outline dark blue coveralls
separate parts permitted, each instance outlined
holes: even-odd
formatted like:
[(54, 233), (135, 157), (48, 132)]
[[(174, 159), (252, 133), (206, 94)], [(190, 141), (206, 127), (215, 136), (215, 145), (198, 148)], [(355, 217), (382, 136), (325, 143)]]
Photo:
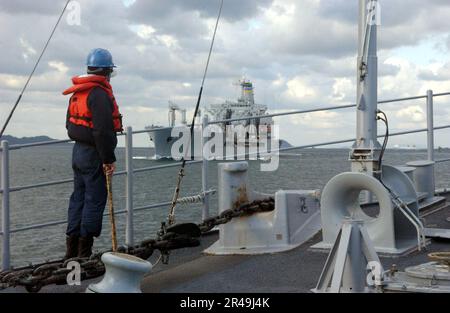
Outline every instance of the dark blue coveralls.
[(72, 166), (74, 174), (74, 190), (70, 198), (68, 213), (68, 218), (67, 235), (77, 235), (81, 237), (99, 236), (101, 232), (103, 214), (107, 199), (106, 179), (103, 170), (103, 164), (95, 147), (82, 143), (76, 142), (73, 148), (72, 161)]

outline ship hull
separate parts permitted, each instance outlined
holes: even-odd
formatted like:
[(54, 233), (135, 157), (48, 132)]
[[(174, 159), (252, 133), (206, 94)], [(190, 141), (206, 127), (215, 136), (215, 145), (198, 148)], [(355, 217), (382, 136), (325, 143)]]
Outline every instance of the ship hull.
[[(177, 127), (175, 127), (175, 132), (173, 127), (167, 127), (161, 128), (155, 127), (153, 128), (148, 128), (149, 132), (148, 133), (150, 141), (153, 143), (155, 151), (153, 158), (157, 160), (164, 159), (179, 159), (179, 157), (174, 157), (172, 151), (172, 147), (177, 141), (181, 139), (181, 136), (172, 136), (173, 132), (178, 134)], [(191, 141), (191, 153), (189, 153), (191, 159), (201, 159), (201, 133), (199, 127), (194, 130), (194, 135)], [(181, 127), (186, 127), (181, 125), (180, 129), (181, 131)]]
[[(177, 131), (173, 132), (173, 127), (149, 127), (148, 130), (149, 140), (153, 143), (155, 152), (154, 156), (152, 158), (157, 160), (170, 159), (168, 160), (174, 159), (172, 152), (172, 148), (176, 141), (180, 139), (180, 136), (171, 136), (179, 132)], [(261, 155), (266, 151), (267, 140), (258, 142), (257, 140), (249, 141), (242, 140), (234, 142), (224, 138), (224, 145), (245, 148), (254, 148), (258, 147)], [(201, 132), (200, 128), (195, 128), (193, 137), (191, 140), (191, 148), (190, 159), (200, 160), (202, 158), (201, 141)], [(278, 148), (282, 148), (291, 147), (291, 145), (284, 140), (278, 140)], [(180, 126), (180, 128), (186, 126)], [(224, 146), (224, 152), (226, 150)]]
[(171, 159), (171, 149), (173, 144), (177, 138), (172, 138), (171, 135), (172, 128), (165, 128), (159, 130), (151, 131), (148, 133), (150, 141), (153, 143), (155, 151), (153, 158), (156, 159)]

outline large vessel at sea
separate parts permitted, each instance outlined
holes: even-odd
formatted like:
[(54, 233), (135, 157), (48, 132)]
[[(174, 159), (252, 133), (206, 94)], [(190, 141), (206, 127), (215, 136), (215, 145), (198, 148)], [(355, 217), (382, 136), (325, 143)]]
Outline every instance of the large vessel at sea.
[[(180, 108), (171, 103), (169, 127), (152, 126), (143, 131), (127, 127), (125, 134), (124, 170), (114, 174), (124, 176), (122, 203), (126, 206), (123, 210), (114, 211), (112, 189), (108, 187), (111, 247), (95, 253), (89, 258), (62, 258), (13, 268), (18, 249), (26, 251), (28, 260), (41, 250), (47, 241), (65, 236), (60, 228), (51, 233), (50, 227), (66, 224), (66, 220), (41, 221), (39, 217), (58, 213), (52, 208), (38, 207), (36, 203), (42, 192), (31, 192), (31, 199), (11, 210), (23, 197), (10, 195), (32, 189), (47, 188), (50, 196), (45, 195), (45, 201), (69, 196), (67, 189), (56, 190), (56, 185), (73, 183), (74, 179), (53, 177), (44, 182), (35, 154), (27, 152), (21, 154), (12, 151), (58, 144), (69, 140), (10, 145), (6, 139), (0, 145), (1, 218), (2, 222), (0, 235), (1, 255), (0, 289), (10, 292), (38, 291), (53, 292), (129, 293), (134, 292), (188, 293), (187, 301), (192, 300), (191, 308), (198, 308), (197, 303), (204, 303), (205, 293), (450, 293), (450, 189), (448, 185), (448, 151), (435, 150), (435, 130), (450, 130), (450, 124), (434, 124), (433, 100), (450, 96), (450, 92), (435, 93), (429, 89), (426, 94), (378, 101), (377, 24), (372, 21), (377, 1), (359, 0), (359, 17), (356, 104), (317, 108), (267, 115), (265, 107), (254, 105), (252, 84), (241, 81), (242, 94), (237, 103), (224, 103), (207, 109), (221, 127), (248, 120), (243, 124), (272, 123), (270, 116), (282, 116), (352, 109), (356, 116), (356, 136), (330, 141), (330, 137), (313, 144), (304, 144), (283, 150), (298, 150), (354, 143), (349, 153), (338, 156), (347, 162), (348, 171), (336, 164), (336, 151), (320, 151), (308, 158), (286, 164), (284, 169), (273, 168), (271, 173), (264, 173), (262, 165), (245, 161), (216, 163), (204, 156), (200, 162), (182, 162), (172, 197), (161, 203), (153, 202), (168, 189), (161, 183), (175, 180), (171, 172), (135, 177), (140, 173), (179, 167), (179, 164), (160, 164), (153, 166), (143, 166), (133, 162), (133, 136), (149, 131), (158, 148), (157, 153), (170, 155), (170, 147), (176, 139), (169, 136), (176, 126), (174, 115)], [(390, 132), (389, 123), (397, 115), (385, 113), (379, 104), (422, 100), (427, 107), (427, 127)], [(427, 133), (426, 152), (403, 153), (393, 165), (384, 157), (391, 136)], [(186, 302), (159, 297), (165, 308), (187, 308)], [(114, 218), (118, 214), (125, 214), (123, 236), (117, 237)], [(182, 213), (198, 212), (201, 205), (201, 220), (183, 218)], [(24, 232), (45, 229), (38, 236), (20, 237)], [(210, 304), (210, 309), (226, 307), (226, 300)], [(243, 296), (232, 297), (238, 301), (236, 307), (244, 311)], [(386, 131), (384, 136), (378, 135), (378, 122), (383, 122)], [(134, 231), (141, 229), (146, 239), (138, 241)], [(201, 186), (197, 186), (192, 178), (196, 173), (201, 175)], [(18, 183), (17, 172), (26, 175), (26, 182)], [(45, 158), (50, 168), (59, 165), (51, 158)], [(159, 218), (156, 208), (170, 208), (166, 218), (166, 209)], [(52, 252), (62, 253), (62, 246), (53, 245)], [(25, 162), (17, 157), (31, 156), (31, 161)], [(144, 216), (135, 213), (149, 209), (149, 215)], [(267, 296), (272, 309), (278, 304)], [(294, 134), (302, 134), (303, 129), (293, 128)], [(21, 217), (19, 213), (31, 208), (30, 213)], [(423, 144), (416, 135), (413, 145)], [(213, 201), (217, 204), (215, 213), (210, 205)], [(287, 176), (293, 183), (289, 186), (284, 180)], [(180, 128), (188, 123), (183, 117)], [(180, 197), (181, 186), (187, 193)], [(271, 192), (263, 189), (272, 184)], [(218, 174), (209, 175), (211, 168)], [(219, 295), (216, 299), (230, 299)], [(245, 299), (259, 299), (257, 295)], [(411, 155), (416, 161), (407, 161)], [(403, 306), (407, 301), (398, 301)]]
[[(255, 103), (254, 96), (254, 87), (252, 82), (245, 79), (239, 81), (241, 92), (240, 97), (235, 101), (226, 101), (222, 103), (211, 104), (204, 109), (204, 114), (208, 115), (209, 121), (215, 122), (224, 121), (219, 124), (225, 135), (227, 126), (235, 127), (238, 126), (254, 126), (255, 132), (246, 135), (247, 138), (238, 138), (238, 136), (224, 136), (224, 145), (258, 145), (260, 146), (265, 145), (267, 140), (259, 140), (262, 138), (270, 140), (273, 122), (272, 118), (267, 111), (268, 109), (266, 105)], [(158, 159), (166, 158), (170, 160), (172, 146), (180, 137), (172, 135), (179, 132), (174, 128), (187, 126), (186, 115), (186, 110), (169, 101), (169, 124), (167, 127), (158, 125), (147, 126), (149, 137), (155, 148), (155, 154), (153, 158)], [(196, 125), (192, 144), (195, 145), (196, 138), (200, 138), (201, 125)], [(177, 125), (176, 114), (177, 111), (181, 112), (181, 123)], [(279, 147), (286, 147), (290, 146), (286, 141), (280, 140)], [(256, 117), (250, 120), (249, 117)]]

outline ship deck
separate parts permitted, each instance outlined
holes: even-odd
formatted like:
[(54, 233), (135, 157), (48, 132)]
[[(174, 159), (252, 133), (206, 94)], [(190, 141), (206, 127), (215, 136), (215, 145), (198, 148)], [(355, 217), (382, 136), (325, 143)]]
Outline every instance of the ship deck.
[[(202, 242), (202, 247), (196, 248), (197, 254), (192, 250), (188, 251), (177, 251), (173, 253), (174, 264), (166, 268), (162, 266), (143, 281), (142, 288), (144, 292), (188, 292), (198, 293), (209, 292), (226, 293), (230, 292), (245, 293), (275, 293), (279, 292), (288, 293), (297, 293), (308, 292), (315, 287), (327, 258), (328, 253), (310, 250), (311, 246), (321, 241), (321, 233), (297, 248), (283, 253), (249, 256), (213, 256), (200, 254), (202, 250), (217, 240), (218, 234), (207, 236)], [(408, 255), (394, 258), (390, 257), (381, 257), (384, 268), (388, 269), (395, 263), (400, 271), (409, 266), (428, 262), (427, 253), (441, 251), (450, 251), (450, 240), (432, 239), (426, 250), (413, 252)], [(428, 214), (425, 218), (425, 227), (440, 228), (450, 228), (450, 194), (446, 194), (447, 201), (437, 212), (429, 213), (433, 210), (427, 210)]]
[[(327, 257), (327, 253), (311, 250), (310, 247), (321, 240), (320, 233), (306, 243), (295, 249), (285, 252), (273, 254), (243, 256), (239, 255), (227, 256), (216, 256), (206, 255), (201, 252), (218, 239), (218, 232), (212, 232), (202, 237), (201, 246), (173, 251), (170, 256), (170, 263), (167, 265), (159, 263), (143, 281), (141, 287), (143, 292), (148, 293), (301, 293), (310, 292), (316, 285)], [(400, 271), (409, 266), (428, 262), (428, 252), (450, 251), (450, 240), (442, 239), (432, 239), (426, 250), (413, 252), (408, 255), (394, 258), (379, 257), (385, 269), (389, 269), (394, 263)], [(444, 194), (447, 202), (439, 204), (439, 208), (428, 209), (424, 214), (425, 226), (435, 228), (450, 228), (450, 193)], [(89, 281), (84, 281), (81, 286), (46, 286), (40, 291), (45, 293), (66, 292), (84, 292), (88, 284), (98, 282), (101, 278)], [(26, 292), (22, 287), (5, 289), (3, 292)], [(158, 252), (151, 259), (156, 259)]]

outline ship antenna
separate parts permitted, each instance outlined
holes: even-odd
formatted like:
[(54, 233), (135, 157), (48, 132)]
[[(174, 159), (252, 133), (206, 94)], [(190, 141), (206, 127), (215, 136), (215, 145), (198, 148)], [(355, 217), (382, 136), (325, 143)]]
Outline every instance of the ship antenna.
[(67, 8), (69, 3), (72, 0), (67, 0), (67, 1), (54, 27), (44, 47), (29, 76), (23, 88), (12, 109), (0, 132), (0, 138), (2, 137), (15, 111), (22, 98), (23, 95), (37, 68), (37, 67), (41, 60), (54, 34)]
[[(190, 127), (190, 136), (188, 141), (188, 145), (185, 150), (185, 154), (182, 160), (182, 162), (178, 177), (177, 183), (168, 216), (168, 224), (171, 225), (175, 223), (175, 209), (179, 196), (181, 183), (184, 176), (184, 171), (186, 163), (187, 153), (190, 149), (187, 147), (190, 147), (194, 131), (195, 121), (198, 114), (199, 108), (201, 101), (204, 85), (206, 78), (213, 49), (218, 26), (220, 19), (222, 11), (223, 5), (224, 0), (221, 0), (219, 11), (217, 18), (213, 35), (204, 72), (201, 85), (199, 92), (197, 101), (194, 113)], [(165, 225), (163, 222), (162, 229), (163, 230), (165, 229)]]

